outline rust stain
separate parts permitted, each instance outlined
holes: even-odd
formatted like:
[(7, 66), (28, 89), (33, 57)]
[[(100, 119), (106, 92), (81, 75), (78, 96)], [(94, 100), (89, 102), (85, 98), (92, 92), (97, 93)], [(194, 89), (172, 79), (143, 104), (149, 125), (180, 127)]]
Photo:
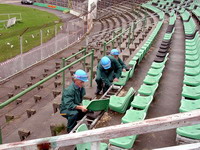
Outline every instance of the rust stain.
[(47, 142), (48, 143), (42, 143), (37, 145), (38, 150), (50, 150), (51, 146), (51, 143)]

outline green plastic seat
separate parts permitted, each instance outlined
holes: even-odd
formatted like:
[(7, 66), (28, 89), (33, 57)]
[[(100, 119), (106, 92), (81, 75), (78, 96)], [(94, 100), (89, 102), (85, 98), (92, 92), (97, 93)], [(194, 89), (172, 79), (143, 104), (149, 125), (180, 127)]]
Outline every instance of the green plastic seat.
[(120, 77), (118, 82), (113, 82), (114, 85), (122, 86), (126, 85), (127, 80), (128, 81), (130, 73), (131, 70), (125, 72), (124, 73), (123, 71), (121, 76), (122, 77)]
[(151, 85), (142, 84), (142, 85), (138, 91), (139, 94), (142, 95), (151, 96), (149, 95), (154, 95), (155, 92), (158, 86), (158, 82), (157, 84)]
[(182, 96), (187, 98), (196, 99), (200, 99), (200, 86), (193, 87), (189, 86), (183, 86)]
[(157, 76), (162, 73), (162, 72), (164, 68), (164, 65), (163, 67), (158, 69), (152, 68), (150, 68), (147, 74), (153, 76)]
[(195, 125), (189, 126), (177, 128), (176, 131), (177, 134), (184, 137), (193, 139), (200, 140), (200, 124)]
[(193, 86), (197, 86), (200, 85), (200, 74), (196, 76), (190, 76), (186, 75), (185, 74), (184, 79), (183, 83), (187, 85)]
[(146, 116), (146, 110), (133, 110), (135, 109), (132, 110), (130, 109), (126, 111), (126, 113), (122, 118), (122, 123), (128, 123), (137, 121), (141, 120), (145, 120), (144, 119)]
[(165, 61), (164, 61), (160, 63), (156, 62), (153, 62), (151, 66), (152, 67), (150, 68), (159, 69), (165, 66)]
[(188, 112), (196, 109), (200, 109), (200, 99), (196, 100), (190, 100), (182, 99), (181, 101), (181, 105), (179, 109), (180, 112)]
[(146, 76), (143, 82), (146, 84), (150, 85), (158, 83), (162, 75), (162, 73), (160, 73), (160, 74), (156, 76), (152, 76), (148, 75)]
[(186, 75), (195, 76), (200, 74), (200, 66), (198, 66), (194, 68), (185, 67), (184, 75), (185, 74)]
[(103, 111), (103, 110), (107, 111), (108, 109), (109, 103), (109, 99), (103, 99), (99, 100), (93, 100), (91, 101), (87, 100), (83, 100), (82, 103), (85, 107), (86, 106), (87, 109), (93, 111)]
[(137, 97), (136, 95), (131, 103), (131, 106), (134, 108), (144, 109), (148, 107), (149, 107), (149, 106), (153, 99), (153, 96), (143, 96), (137, 95)]
[[(91, 150), (91, 143), (85, 143), (81, 144), (77, 144), (76, 147), (77, 150)], [(78, 132), (87, 131), (88, 129), (86, 125), (87, 124), (82, 124), (77, 128), (76, 132)], [(105, 143), (100, 143), (100, 150), (107, 150), (108, 149), (108, 145)]]
[(115, 95), (111, 96), (110, 99), (109, 108), (114, 111), (121, 113), (124, 113), (129, 105), (130, 105), (130, 103), (133, 97), (134, 93), (135, 92), (133, 88), (131, 87), (124, 97), (120, 97)]
[(110, 144), (121, 148), (127, 149), (131, 149), (132, 148), (137, 136), (135, 135), (131, 135), (133, 136), (119, 137), (121, 138), (110, 139), (109, 142)]
[(191, 61), (185, 61), (185, 67), (195, 68), (199, 66), (200, 66), (200, 60), (198, 59), (199, 60)]
[(128, 65), (131, 66), (135, 66), (137, 62), (136, 60), (131, 60)]

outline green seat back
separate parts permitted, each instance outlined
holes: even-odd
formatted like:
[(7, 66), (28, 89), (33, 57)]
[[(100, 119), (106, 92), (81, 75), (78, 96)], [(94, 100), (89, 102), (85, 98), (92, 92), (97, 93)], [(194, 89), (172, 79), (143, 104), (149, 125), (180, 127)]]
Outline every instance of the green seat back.
[(87, 109), (93, 111), (104, 111), (102, 110), (107, 111), (108, 109), (109, 103), (109, 99), (101, 99), (99, 100), (95, 100), (89, 101), (91, 102), (87, 105)]

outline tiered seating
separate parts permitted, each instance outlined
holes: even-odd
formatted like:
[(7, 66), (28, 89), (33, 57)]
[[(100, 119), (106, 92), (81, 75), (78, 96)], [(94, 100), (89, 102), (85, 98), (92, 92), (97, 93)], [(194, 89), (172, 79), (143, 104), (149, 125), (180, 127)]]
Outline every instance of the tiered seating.
[[(199, 105), (200, 95), (199, 93), (200, 89), (199, 90), (200, 84), (200, 77), (199, 79), (200, 73), (200, 50), (200, 38), (199, 33), (196, 29), (196, 25), (191, 16), (189, 20), (190, 21), (184, 23), (185, 37), (186, 35), (185, 42), (185, 64), (184, 79), (183, 83), (184, 83), (182, 92), (182, 96), (181, 105), (179, 109), (180, 112), (187, 112), (192, 110), (199, 109)], [(191, 140), (192, 139), (196, 140), (200, 140), (200, 135), (199, 124), (191, 126), (177, 128), (176, 133), (177, 131), (177, 139), (179, 138), (183, 139), (182, 138)], [(181, 14), (183, 21), (187, 19), (188, 18), (184, 18), (184, 14)]]
[[(143, 82), (143, 84), (138, 91), (138, 95), (134, 97), (133, 101), (131, 103), (131, 109), (127, 110), (126, 113), (122, 119), (122, 123), (127, 123), (145, 119), (146, 114), (151, 102), (152, 102), (154, 94), (158, 86), (160, 78), (162, 77), (162, 72), (165, 66), (165, 64), (167, 60), (169, 46), (174, 32), (175, 20), (176, 16), (172, 15), (170, 18), (170, 22), (169, 26), (170, 30), (168, 28), (167, 30), (160, 47), (160, 49), (157, 54), (155, 59), (150, 68)], [(109, 140), (110, 144), (121, 148), (128, 149), (132, 148), (133, 144), (137, 137), (137, 135), (133, 135), (131, 136), (118, 138)], [(156, 35), (155, 33), (159, 31), (156, 28), (152, 34)], [(155, 37), (150, 36), (150, 38), (152, 41)], [(160, 28), (159, 22), (157, 26), (158, 27)], [(149, 47), (151, 46), (147, 45), (145, 46)], [(146, 41), (150, 44), (151, 42)]]

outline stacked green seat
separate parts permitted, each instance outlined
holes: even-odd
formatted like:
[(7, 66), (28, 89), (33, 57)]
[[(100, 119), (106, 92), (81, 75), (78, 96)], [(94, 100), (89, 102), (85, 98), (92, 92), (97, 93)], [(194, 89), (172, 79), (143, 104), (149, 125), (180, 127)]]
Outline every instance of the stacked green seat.
[[(91, 143), (85, 143), (81, 144), (77, 144), (76, 147), (77, 150), (91, 150)], [(77, 128), (76, 132), (78, 132), (87, 131), (88, 129), (86, 125), (87, 124), (82, 124)], [(108, 149), (108, 145), (105, 143), (100, 143), (100, 150), (107, 150)]]
[(158, 86), (158, 83), (151, 85), (142, 84), (142, 85), (138, 91), (139, 94), (142, 95), (151, 96), (149, 95), (154, 95), (155, 92)]
[(181, 136), (192, 139), (199, 140), (200, 140), (200, 124), (195, 125), (189, 126), (177, 128), (176, 130), (177, 134), (179, 134)]
[(110, 144), (121, 148), (127, 149), (131, 149), (137, 137), (136, 135), (131, 135), (133, 136), (119, 137), (121, 138), (110, 139), (109, 142)]
[(190, 76), (186, 75), (185, 74), (184, 79), (183, 83), (189, 86), (196, 86), (200, 85), (200, 74), (195, 76)]
[(199, 109), (200, 109), (200, 99), (195, 100), (191, 100), (183, 99), (181, 101), (181, 105), (179, 109), (180, 112), (188, 112), (192, 110)]
[(137, 96), (136, 95), (131, 103), (131, 105), (133, 108), (140, 109), (148, 109), (153, 99), (153, 95), (148, 96), (144, 96), (138, 95)]
[(114, 111), (121, 113), (124, 113), (127, 109), (127, 108), (130, 104), (131, 100), (132, 101), (134, 93), (135, 93), (134, 89), (131, 87), (128, 92), (127, 92), (125, 96), (121, 97), (114, 95), (110, 97), (110, 99), (109, 108)]
[(142, 120), (144, 120), (146, 116), (146, 110), (138, 110), (130, 109), (128, 110), (127, 110), (125, 115), (124, 115), (122, 119), (122, 123), (128, 123), (137, 121)]
[(183, 86), (182, 96), (186, 98), (193, 99), (200, 99), (200, 85), (198, 86), (191, 87), (193, 86), (185, 86), (187, 85)]

